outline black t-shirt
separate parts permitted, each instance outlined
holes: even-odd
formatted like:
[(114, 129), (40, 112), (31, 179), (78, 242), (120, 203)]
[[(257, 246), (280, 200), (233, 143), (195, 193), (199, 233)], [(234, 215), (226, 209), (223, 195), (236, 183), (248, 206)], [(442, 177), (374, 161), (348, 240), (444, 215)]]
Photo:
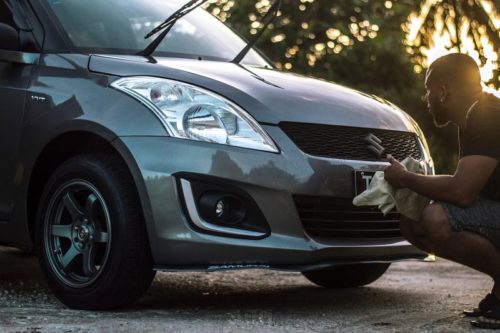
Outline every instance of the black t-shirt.
[[(500, 161), (500, 99), (489, 93), (483, 93), (478, 102), (470, 112), (466, 127), (459, 130), (460, 148), (460, 157), (471, 155), (481, 155), (491, 157)], [(486, 198), (500, 200), (500, 164), (487, 182), (480, 195)]]

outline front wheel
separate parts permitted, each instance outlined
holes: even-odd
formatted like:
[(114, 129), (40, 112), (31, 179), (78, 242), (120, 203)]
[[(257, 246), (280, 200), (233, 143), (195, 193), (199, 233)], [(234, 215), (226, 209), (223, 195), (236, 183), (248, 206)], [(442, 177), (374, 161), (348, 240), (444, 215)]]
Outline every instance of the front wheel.
[(69, 160), (56, 169), (48, 181), (42, 195), (37, 214), (37, 242), (40, 263), (49, 285), (56, 295), (63, 303), (72, 308), (90, 310), (115, 308), (125, 306), (137, 300), (149, 286), (154, 276), (151, 257), (145, 224), (136, 189), (127, 168), (119, 158), (111, 155), (96, 154), (79, 156)]
[(322, 287), (336, 289), (357, 287), (369, 284), (381, 277), (389, 267), (391, 263), (375, 263), (371, 264), (363, 264), (341, 265), (319, 270), (305, 271), (301, 273), (312, 282)]

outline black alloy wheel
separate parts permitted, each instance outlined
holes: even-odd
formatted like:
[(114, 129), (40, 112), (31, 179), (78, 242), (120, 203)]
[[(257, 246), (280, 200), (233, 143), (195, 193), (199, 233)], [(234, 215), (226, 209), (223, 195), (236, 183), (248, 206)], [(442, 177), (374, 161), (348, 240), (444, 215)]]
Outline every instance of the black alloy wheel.
[(37, 214), (37, 244), (40, 263), (49, 285), (59, 299), (69, 307), (77, 309), (96, 310), (117, 308), (129, 305), (140, 297), (149, 286), (155, 274), (143, 215), (135, 185), (128, 170), (122, 161), (115, 155), (93, 154), (79, 156), (66, 161), (54, 171), (47, 183), (41, 197)]
[(45, 254), (47, 254), (52, 271), (57, 274), (60, 280), (71, 288), (83, 288), (93, 283), (98, 278), (106, 264), (109, 256), (112, 233), (109, 211), (101, 193), (90, 182), (83, 180), (72, 180), (60, 186), (49, 203), (44, 223)]

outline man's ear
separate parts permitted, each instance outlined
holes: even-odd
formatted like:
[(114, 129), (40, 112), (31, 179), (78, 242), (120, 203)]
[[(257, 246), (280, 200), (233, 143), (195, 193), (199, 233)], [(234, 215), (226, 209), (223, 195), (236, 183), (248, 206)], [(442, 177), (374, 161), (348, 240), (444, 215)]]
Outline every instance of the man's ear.
[(438, 99), (440, 103), (441, 103), (445, 102), (449, 95), (449, 91), (446, 85), (440, 85), (438, 89)]

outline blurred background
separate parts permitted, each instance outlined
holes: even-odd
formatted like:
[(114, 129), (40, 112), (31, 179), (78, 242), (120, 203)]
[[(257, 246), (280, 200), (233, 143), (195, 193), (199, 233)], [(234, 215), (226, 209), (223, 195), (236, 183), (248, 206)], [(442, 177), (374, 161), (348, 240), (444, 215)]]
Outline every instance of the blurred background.
[[(458, 155), (457, 127), (451, 126), (441, 130), (435, 128), (424, 104), (420, 99), (424, 92), (424, 77), (426, 68), (437, 57), (452, 52), (466, 53), (473, 57), (480, 67), (485, 88), (500, 94), (500, 69), (498, 63), (500, 52), (500, 0), (295, 0), (283, 0), (283, 5), (277, 18), (257, 45), (275, 64), (278, 69), (318, 77), (383, 97), (394, 103), (410, 114), (420, 125), (428, 140), (438, 173), (454, 173)], [(248, 39), (260, 29), (259, 20), (273, 2), (269, 0), (212, 0), (204, 6), (216, 16)]]

